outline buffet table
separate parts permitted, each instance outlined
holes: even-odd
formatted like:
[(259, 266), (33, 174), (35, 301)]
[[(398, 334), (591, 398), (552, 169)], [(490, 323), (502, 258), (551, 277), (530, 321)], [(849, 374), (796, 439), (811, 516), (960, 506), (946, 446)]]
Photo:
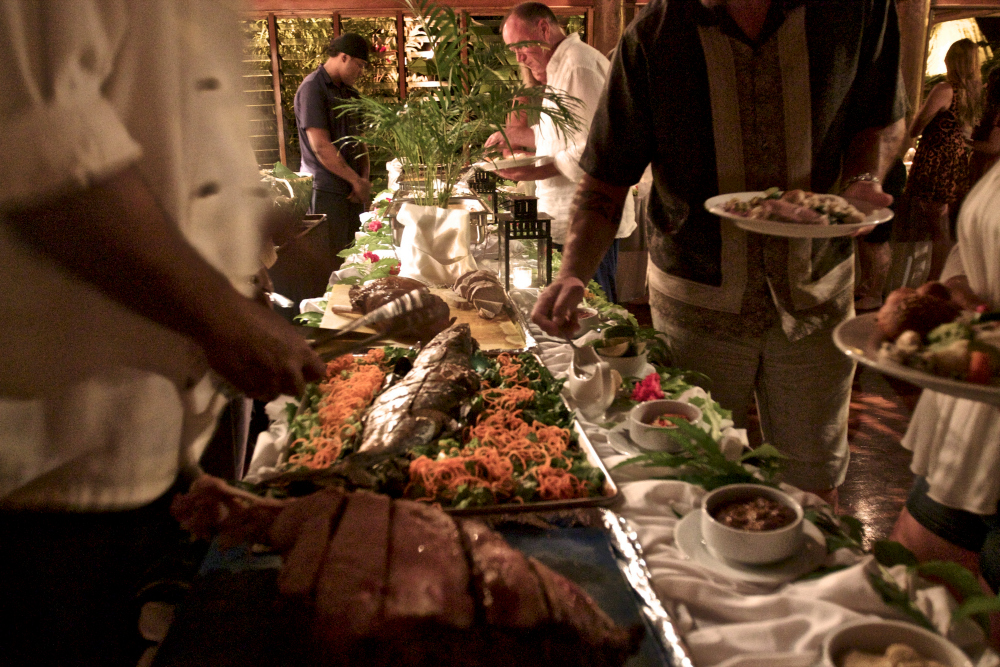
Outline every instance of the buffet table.
[[(612, 517), (620, 517), (642, 550), (640, 566), (671, 621), (664, 644), (677, 644), (667, 653), (666, 663), (673, 666), (722, 667), (809, 667), (818, 663), (820, 646), (834, 628), (867, 616), (908, 620), (904, 612), (885, 603), (868, 579), (872, 574), (891, 579), (909, 595), (911, 601), (939, 630), (967, 652), (977, 667), (1000, 666), (1000, 657), (987, 647), (982, 630), (969, 619), (952, 623), (951, 616), (956, 604), (945, 588), (920, 580), (903, 566), (885, 569), (870, 555), (844, 547), (828, 554), (822, 534), (807, 521), (806, 533), (819, 536), (785, 563), (749, 573), (716, 560), (702, 545), (697, 519), (704, 488), (683, 481), (661, 479), (666, 470), (634, 465), (616, 467), (639, 453), (620, 433), (626, 413), (612, 409), (595, 422), (576, 409), (577, 422), (613, 480), (617, 495)], [(529, 321), (538, 290), (511, 290), (509, 299), (520, 314), (518, 331), (500, 330), (492, 348), (513, 350), (527, 344), (556, 379), (566, 379), (573, 353), (569, 343), (548, 336)], [(273, 427), (258, 438), (251, 473), (275, 468), (287, 442), (287, 403), (294, 398), (281, 397), (267, 406)], [(302, 312), (312, 312), (315, 324), (339, 329), (329, 303), (347, 304), (346, 285), (323, 298), (303, 301)], [(747, 447), (746, 432), (734, 428), (731, 422), (721, 424), (720, 450), (735, 459)], [(807, 510), (826, 507), (819, 497), (786, 486), (782, 487)], [(449, 290), (435, 290), (455, 313), (475, 318), (474, 311), (458, 311)], [(701, 388), (693, 387), (679, 397), (681, 401), (708, 397)], [(333, 279), (359, 275), (356, 269), (349, 269)], [(575, 408), (567, 391), (563, 390), (571, 408)], [(483, 243), (477, 259), (483, 264)]]
[[(678, 536), (684, 534), (684, 518), (699, 507), (705, 489), (682, 481), (656, 479), (658, 470), (634, 465), (615, 468), (632, 455), (617, 440), (611, 422), (621, 422), (626, 415), (610, 411), (598, 425), (576, 410), (577, 419), (619, 489), (620, 501), (613, 511), (626, 520), (638, 538), (655, 592), (668, 614), (682, 645), (672, 664), (702, 667), (807, 667), (816, 664), (823, 639), (837, 626), (868, 616), (908, 620), (902, 612), (886, 604), (867, 579), (881, 568), (872, 557), (843, 547), (829, 555), (823, 546), (806, 569), (843, 568), (821, 576), (795, 578), (800, 572), (750, 577), (722, 567), (711, 558), (689, 559), (678, 545)], [(884, 571), (910, 592), (915, 604), (940, 631), (966, 650), (978, 667), (1000, 666), (998, 655), (986, 647), (982, 631), (970, 619), (951, 624), (955, 602), (943, 587), (933, 585), (909, 575), (903, 565)], [(571, 347), (529, 324), (529, 333), (536, 343), (535, 351), (555, 377), (565, 380), (572, 356)], [(284, 436), (280, 427), (262, 435), (255, 460), (265, 466), (274, 456), (274, 442)], [(738, 452), (746, 445), (746, 433), (724, 422), (721, 449)], [(512, 301), (527, 315), (536, 297), (535, 290), (513, 290)], [(818, 497), (787, 486), (783, 487), (807, 509), (824, 506)], [(281, 413), (284, 404), (281, 398), (271, 406), (275, 414)], [(694, 388), (681, 398), (706, 394), (699, 388)]]

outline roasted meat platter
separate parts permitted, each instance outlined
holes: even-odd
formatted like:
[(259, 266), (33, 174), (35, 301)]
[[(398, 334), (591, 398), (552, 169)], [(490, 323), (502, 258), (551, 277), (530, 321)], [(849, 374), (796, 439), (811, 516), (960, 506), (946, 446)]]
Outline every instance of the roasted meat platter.
[[(398, 345), (425, 343), (452, 324), (467, 324), (482, 351), (489, 354), (524, 352), (535, 344), (523, 315), (514, 305), (494, 273), (487, 271), (475, 271), (460, 277), (453, 287), (433, 287), (411, 278), (391, 276), (359, 285), (337, 284), (331, 286), (326, 311), (320, 324), (322, 329), (341, 330), (370, 312), (407, 292), (417, 289), (426, 291), (426, 308), (409, 316), (386, 336), (386, 340)], [(369, 328), (361, 328), (352, 333), (355, 338), (362, 338), (375, 332)]]

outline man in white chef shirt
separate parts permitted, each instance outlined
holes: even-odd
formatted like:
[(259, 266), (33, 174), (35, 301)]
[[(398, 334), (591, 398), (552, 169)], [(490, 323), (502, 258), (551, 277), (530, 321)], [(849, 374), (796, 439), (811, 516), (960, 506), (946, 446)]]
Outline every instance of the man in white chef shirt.
[[(499, 171), (499, 176), (516, 181), (535, 180), (539, 211), (552, 215), (552, 239), (560, 247), (565, 241), (573, 196), (584, 173), (579, 163), (610, 64), (600, 52), (581, 41), (578, 34), (565, 35), (551, 9), (543, 4), (531, 2), (517, 5), (502, 25), (503, 40), (516, 52), (518, 62), (528, 69), (536, 80), (579, 100), (581, 104), (576, 110), (579, 126), (575, 131), (559, 132), (548, 115), (542, 114), (539, 122), (532, 127), (510, 125), (506, 132), (511, 144), (534, 149), (536, 155), (552, 157), (552, 161), (542, 165), (513, 168)], [(605, 256), (594, 277), (612, 300), (616, 300), (615, 276), (618, 244), (617, 239)], [(628, 197), (616, 238), (627, 238), (635, 228), (633, 200)], [(487, 146), (506, 145), (501, 133), (497, 132), (486, 141)]]
[(179, 539), (166, 509), (181, 470), (193, 468), (210, 437), (225, 397), (220, 393), (218, 375), (249, 396), (265, 398), (296, 392), (323, 372), (323, 364), (283, 318), (248, 299), (261, 245), (261, 219), (268, 206), (248, 141), (240, 72), (240, 15), (224, 2), (82, 0), (74, 3), (0, 3), (0, 43), (5, 44), (0, 74), (0, 258), (0, 321), (3, 349), (0, 377), (0, 592), (6, 612), (0, 648), (5, 665), (134, 665), (138, 657), (127, 639), (136, 635), (135, 595), (140, 577)]

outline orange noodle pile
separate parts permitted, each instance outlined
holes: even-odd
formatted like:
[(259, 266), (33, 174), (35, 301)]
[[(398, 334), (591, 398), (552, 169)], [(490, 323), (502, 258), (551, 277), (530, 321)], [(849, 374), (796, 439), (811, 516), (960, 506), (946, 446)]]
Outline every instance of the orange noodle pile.
[(317, 407), (318, 426), (313, 427), (307, 437), (297, 439), (291, 445), (292, 451), (299, 450), (289, 456), (289, 464), (314, 469), (324, 468), (335, 462), (342, 452), (345, 442), (361, 432), (360, 417), (370, 404), (383, 383), (386, 374), (381, 365), (385, 355), (384, 350), (378, 348), (370, 350), (363, 358), (356, 358), (352, 355), (342, 355), (327, 364), (327, 380), (319, 385), (322, 397)]
[(568, 429), (543, 424), (535, 420), (530, 426), (521, 416), (519, 408), (534, 399), (535, 391), (526, 386), (527, 380), (520, 374), (521, 364), (511, 355), (500, 355), (497, 360), (504, 387), (482, 389), (486, 410), (466, 433), (464, 439), (466, 445), (456, 455), (437, 459), (421, 456), (411, 462), (409, 470), (410, 482), (407, 492), (422, 487), (424, 494), (417, 500), (446, 501), (454, 499), (461, 486), (489, 489), (495, 498), (523, 502), (522, 498), (515, 496), (515, 471), (527, 471), (524, 476), (535, 478), (539, 495), (544, 500), (568, 499), (586, 497), (588, 493), (585, 483), (568, 472), (573, 463), (564, 455), (571, 442)]

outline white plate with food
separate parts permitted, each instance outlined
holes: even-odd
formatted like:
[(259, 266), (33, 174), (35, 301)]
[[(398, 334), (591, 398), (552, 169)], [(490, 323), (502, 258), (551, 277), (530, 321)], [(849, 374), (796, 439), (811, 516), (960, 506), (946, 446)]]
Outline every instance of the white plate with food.
[(680, 551), (690, 560), (708, 569), (731, 578), (752, 583), (779, 585), (795, 579), (812, 571), (824, 563), (826, 556), (826, 542), (820, 530), (811, 521), (804, 521), (803, 528), (802, 546), (796, 554), (782, 561), (766, 565), (749, 565), (717, 558), (707, 548), (701, 532), (701, 511), (695, 510), (685, 515), (675, 527), (675, 542)]
[(879, 350), (887, 340), (880, 331), (877, 325), (877, 313), (867, 313), (842, 323), (833, 332), (834, 342), (844, 353), (859, 362), (889, 376), (904, 380), (923, 388), (962, 398), (1000, 405), (1000, 386), (991, 384), (981, 384), (940, 376), (880, 357)]
[(541, 166), (552, 162), (553, 158), (549, 156), (535, 156), (527, 155), (493, 160), (489, 159), (479, 162), (473, 164), (477, 168), (489, 172), (526, 166)]
[(893, 211), (887, 208), (878, 209), (866, 215), (849, 204), (847, 200), (839, 196), (795, 191), (784, 193), (775, 189), (765, 191), (755, 191), (723, 194), (707, 199), (704, 206), (711, 213), (734, 221), (737, 226), (748, 231), (768, 235), (795, 238), (829, 238), (847, 236), (871, 226), (884, 223), (892, 219)]

